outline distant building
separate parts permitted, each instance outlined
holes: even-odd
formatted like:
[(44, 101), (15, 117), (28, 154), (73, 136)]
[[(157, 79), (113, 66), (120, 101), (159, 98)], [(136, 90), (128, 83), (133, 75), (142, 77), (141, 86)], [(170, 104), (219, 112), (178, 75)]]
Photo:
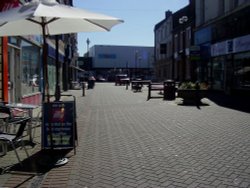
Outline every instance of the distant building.
[(152, 72), (154, 57), (154, 47), (134, 46), (127, 46), (105, 45), (96, 45), (91, 47), (89, 51), (89, 55), (92, 59), (92, 68), (91, 73), (97, 77), (102, 77), (107, 79), (113, 82), (115, 74), (123, 73), (128, 74), (129, 78), (143, 77), (144, 79), (148, 79), (152, 77)]

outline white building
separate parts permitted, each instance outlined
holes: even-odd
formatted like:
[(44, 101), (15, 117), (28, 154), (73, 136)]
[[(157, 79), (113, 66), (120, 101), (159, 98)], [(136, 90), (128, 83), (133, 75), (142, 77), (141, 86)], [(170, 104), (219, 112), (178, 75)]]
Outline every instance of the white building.
[(92, 57), (92, 68), (96, 75), (96, 76), (101, 75), (105, 77), (119, 73), (127, 73), (131, 78), (136, 77), (147, 77), (151, 75), (153, 66), (154, 56), (154, 47), (134, 46), (127, 46), (105, 45), (96, 45), (91, 47), (89, 51), (89, 56)]

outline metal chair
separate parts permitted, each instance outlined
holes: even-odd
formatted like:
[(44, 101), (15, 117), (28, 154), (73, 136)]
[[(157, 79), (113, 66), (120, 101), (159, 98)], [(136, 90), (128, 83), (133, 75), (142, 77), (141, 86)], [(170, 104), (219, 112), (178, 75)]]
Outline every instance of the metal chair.
[(31, 121), (30, 119), (29, 123), (31, 126), (31, 130), (33, 130), (33, 133), (30, 134), (32, 134), (32, 138), (35, 138), (36, 130), (36, 128), (41, 127), (42, 120), (41, 111), (39, 111), (35, 117), (31, 118)]
[[(6, 127), (7, 130), (8, 127), (8, 125), (13, 123), (14, 125), (15, 123), (15, 122), (25, 119), (26, 119), (27, 116), (15, 116), (13, 112), (13, 109), (9, 107), (4, 105), (0, 105), (0, 113), (3, 113), (8, 114), (8, 118), (4, 119)], [(7, 132), (9, 131), (5, 131)]]
[(22, 146), (24, 149), (27, 156), (28, 158), (29, 156), (29, 155), (25, 146), (22, 137), (23, 139), (23, 135), (25, 128), (25, 127), (27, 123), (30, 119), (30, 117), (25, 117), (27, 118), (23, 118), (17, 121), (11, 123), (18, 124), (19, 124), (19, 126), (18, 130), (16, 134), (4, 133), (0, 133), (0, 141), (6, 144), (7, 145), (11, 145), (15, 153), (20, 165), (22, 165), (22, 163), (18, 154), (16, 150), (16, 146), (15, 145), (20, 142), (21, 142)]

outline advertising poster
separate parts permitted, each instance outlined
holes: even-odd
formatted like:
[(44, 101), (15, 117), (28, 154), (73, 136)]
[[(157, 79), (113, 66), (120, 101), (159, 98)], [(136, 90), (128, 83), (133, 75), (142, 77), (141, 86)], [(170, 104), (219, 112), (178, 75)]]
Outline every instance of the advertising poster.
[[(68, 102), (58, 102), (44, 103), (43, 129), (42, 133), (43, 143), (43, 147), (46, 148), (51, 148), (49, 147), (58, 148), (69, 148), (74, 147), (74, 143), (75, 137), (74, 139), (75, 132), (74, 128), (75, 124), (75, 109), (74, 102), (66, 101)], [(51, 136), (53, 141), (53, 145), (51, 145)]]

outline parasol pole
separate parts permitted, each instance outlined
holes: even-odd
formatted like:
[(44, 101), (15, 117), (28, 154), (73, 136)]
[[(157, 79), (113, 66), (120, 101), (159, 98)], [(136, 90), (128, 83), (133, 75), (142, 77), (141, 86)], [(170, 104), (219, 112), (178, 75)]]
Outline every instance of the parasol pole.
[(46, 18), (42, 17), (42, 24), (41, 22), (43, 37), (43, 91), (44, 89), (43, 94), (43, 101), (45, 101), (47, 95), (47, 102), (50, 102), (49, 90), (48, 75), (48, 69), (47, 56), (48, 48), (46, 38), (46, 33), (45, 28), (46, 24), (45, 19)]
[(59, 55), (59, 39), (58, 35), (55, 35), (56, 52), (55, 55), (56, 53), (56, 85), (55, 89), (56, 87), (55, 92), (55, 101), (60, 101), (60, 96), (61, 98), (60, 91), (60, 85), (59, 80), (60, 70)]
[[(48, 67), (47, 58), (48, 48), (46, 38), (46, 33), (45, 29), (46, 25), (45, 19), (46, 18), (42, 17), (42, 24), (41, 22), (43, 37), (43, 79), (44, 77), (43, 82), (43, 103), (45, 100), (47, 95), (47, 102), (50, 103), (49, 87), (48, 76)], [(53, 149), (53, 143), (52, 126), (50, 121), (49, 123), (49, 132), (50, 144), (52, 151)], [(51, 116), (51, 113), (47, 114), (50, 116)]]

